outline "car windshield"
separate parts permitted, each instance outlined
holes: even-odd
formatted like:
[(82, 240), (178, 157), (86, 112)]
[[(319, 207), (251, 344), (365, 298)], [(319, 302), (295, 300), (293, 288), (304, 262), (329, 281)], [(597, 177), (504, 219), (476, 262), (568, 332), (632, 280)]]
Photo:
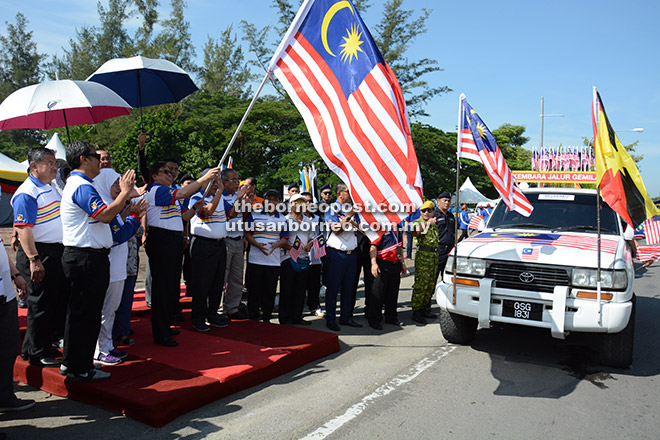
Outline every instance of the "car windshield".
[[(544, 229), (558, 231), (595, 232), (597, 228), (596, 194), (541, 193), (527, 193), (526, 196), (534, 208), (533, 212), (528, 218), (515, 211), (509, 211), (504, 203), (499, 203), (489, 219), (488, 227), (495, 229), (517, 228)], [(601, 232), (606, 233), (619, 234), (619, 223), (615, 212), (602, 201), (601, 206)]]

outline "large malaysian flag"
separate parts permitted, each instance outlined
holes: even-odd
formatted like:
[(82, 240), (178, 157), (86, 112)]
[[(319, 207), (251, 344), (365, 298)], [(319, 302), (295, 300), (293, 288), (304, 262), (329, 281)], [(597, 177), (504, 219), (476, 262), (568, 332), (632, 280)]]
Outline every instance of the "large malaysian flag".
[[(416, 155), (412, 141), (404, 97), (394, 74), (382, 57), (367, 28), (350, 1), (322, 0), (305, 0), (271, 61), (269, 68), (283, 85), (304, 119), (314, 146), (331, 170), (335, 172), (348, 187), (355, 203), (364, 207), (382, 207), (387, 209), (360, 212), (361, 219), (370, 224), (397, 224), (410, 213), (396, 208), (404, 205), (411, 213), (422, 204), (422, 180)], [(372, 239), (377, 234), (369, 233)]]

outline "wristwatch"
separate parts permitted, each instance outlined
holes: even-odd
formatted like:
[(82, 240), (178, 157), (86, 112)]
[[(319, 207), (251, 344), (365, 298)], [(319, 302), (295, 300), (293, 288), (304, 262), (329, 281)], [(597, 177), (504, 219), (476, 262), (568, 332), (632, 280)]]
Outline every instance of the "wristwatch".
[(31, 262), (39, 261), (40, 260), (40, 256), (38, 255), (36, 255), (32, 257), (28, 257), (28, 260)]

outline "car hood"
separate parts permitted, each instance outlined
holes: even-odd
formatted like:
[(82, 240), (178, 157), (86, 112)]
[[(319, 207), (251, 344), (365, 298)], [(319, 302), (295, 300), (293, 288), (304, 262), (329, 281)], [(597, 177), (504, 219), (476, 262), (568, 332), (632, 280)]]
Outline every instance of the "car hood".
[[(523, 231), (492, 231), (481, 233), (462, 241), (458, 246), (458, 255), (475, 258), (523, 262), (530, 263), (579, 267), (597, 267), (597, 238), (596, 234), (578, 233), (555, 233)], [(601, 268), (625, 269), (627, 260), (631, 259), (630, 253), (622, 237), (608, 235), (601, 238)]]

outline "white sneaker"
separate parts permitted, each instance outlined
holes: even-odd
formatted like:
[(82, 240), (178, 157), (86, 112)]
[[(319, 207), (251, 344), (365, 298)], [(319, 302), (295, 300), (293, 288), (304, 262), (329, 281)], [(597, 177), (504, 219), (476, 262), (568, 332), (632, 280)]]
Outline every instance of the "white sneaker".
[(319, 308), (314, 311), (314, 315), (318, 317), (324, 317), (324, 314), (321, 308)]

